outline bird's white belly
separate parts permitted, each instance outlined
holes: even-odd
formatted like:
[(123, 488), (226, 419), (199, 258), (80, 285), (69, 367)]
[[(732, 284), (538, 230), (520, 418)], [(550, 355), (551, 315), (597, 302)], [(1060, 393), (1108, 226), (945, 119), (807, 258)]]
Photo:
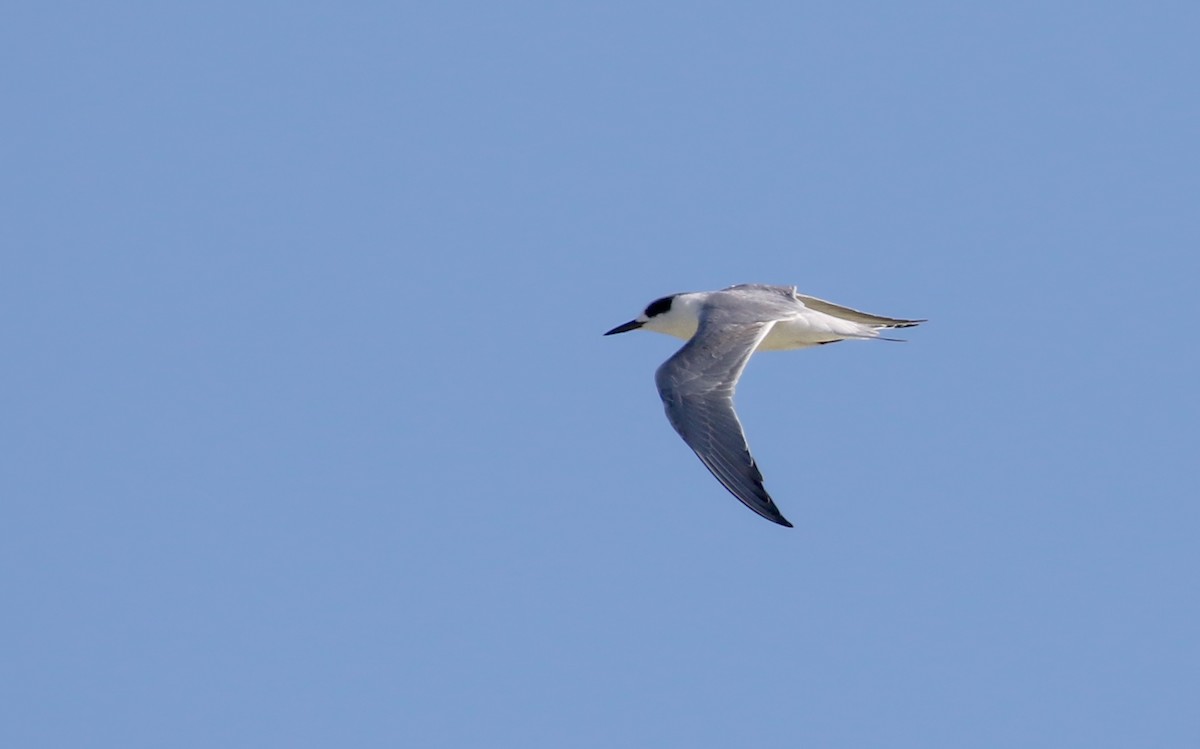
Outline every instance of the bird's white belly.
[(788, 350), (814, 346), (823, 343), (844, 338), (830, 323), (836, 320), (823, 315), (819, 317), (800, 317), (776, 322), (756, 350)]

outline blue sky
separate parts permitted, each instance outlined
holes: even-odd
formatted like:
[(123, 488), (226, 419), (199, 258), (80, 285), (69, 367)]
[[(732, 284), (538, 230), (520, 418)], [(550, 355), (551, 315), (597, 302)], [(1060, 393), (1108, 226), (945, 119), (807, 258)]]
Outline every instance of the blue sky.
[[(1200, 271), (1199, 10), (1189, 3), (302, 3), (24, 3), (3, 11), (3, 273), (0, 277), (4, 460), (0, 462), (0, 591), (5, 602), (0, 741), (10, 747), (1015, 747), (1196, 747), (1200, 741), (1198, 361), (1191, 341)], [(737, 402), (766, 482), (794, 530), (767, 524), (724, 493), (667, 425), (652, 374), (677, 343), (659, 335), (600, 336), (659, 295), (741, 282), (777, 283), (884, 315), (930, 318), (905, 344), (865, 343), (755, 357)]]

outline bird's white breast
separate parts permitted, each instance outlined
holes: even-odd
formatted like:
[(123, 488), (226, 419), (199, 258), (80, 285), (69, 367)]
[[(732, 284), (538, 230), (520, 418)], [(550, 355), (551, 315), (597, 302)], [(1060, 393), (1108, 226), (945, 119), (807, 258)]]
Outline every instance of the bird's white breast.
[(819, 321), (811, 320), (807, 315), (776, 322), (756, 350), (788, 350), (814, 346), (824, 342), (839, 338), (827, 325), (822, 325)]
[(787, 350), (814, 346), (823, 343), (852, 338), (858, 339), (875, 337), (877, 333), (873, 327), (830, 315), (815, 310), (807, 309), (796, 316), (777, 321), (757, 350)]

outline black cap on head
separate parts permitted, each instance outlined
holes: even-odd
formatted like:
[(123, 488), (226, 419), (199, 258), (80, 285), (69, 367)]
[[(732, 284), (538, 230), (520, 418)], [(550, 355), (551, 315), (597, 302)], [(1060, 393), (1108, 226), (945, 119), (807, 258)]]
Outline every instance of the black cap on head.
[(652, 318), (661, 314), (668, 312), (671, 308), (674, 297), (674, 295), (660, 298), (654, 301), (647, 306), (644, 313), (647, 318)]

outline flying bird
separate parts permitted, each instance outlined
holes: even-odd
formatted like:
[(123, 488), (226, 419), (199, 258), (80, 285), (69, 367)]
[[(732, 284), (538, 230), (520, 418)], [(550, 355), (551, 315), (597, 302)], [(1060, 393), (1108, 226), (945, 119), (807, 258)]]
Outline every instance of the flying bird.
[(736, 385), (751, 355), (760, 350), (788, 350), (832, 343), (843, 340), (880, 338), (879, 331), (916, 326), (925, 320), (907, 320), (876, 316), (799, 293), (794, 286), (743, 284), (717, 291), (678, 293), (652, 301), (637, 318), (605, 332), (606, 336), (643, 328), (682, 339), (687, 342), (656, 370), (656, 384), (671, 425), (724, 487), (754, 512), (780, 525), (792, 527), (763, 486), (763, 477), (751, 453), (732, 401)]

